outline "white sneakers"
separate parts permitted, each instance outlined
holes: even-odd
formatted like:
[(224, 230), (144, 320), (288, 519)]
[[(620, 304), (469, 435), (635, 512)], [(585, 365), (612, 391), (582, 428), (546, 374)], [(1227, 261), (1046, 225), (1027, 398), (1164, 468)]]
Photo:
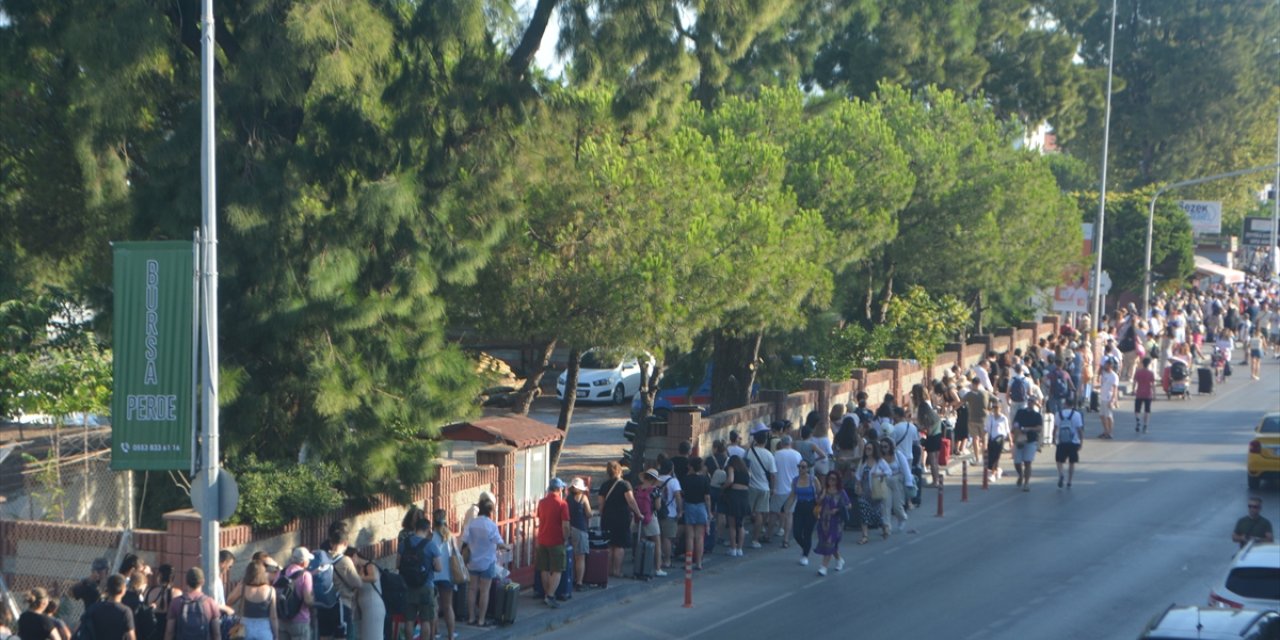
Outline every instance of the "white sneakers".
[(665, 577), (669, 574), (663, 570), (660, 569), (655, 571), (655, 576), (661, 577)]
[(827, 571), (826, 567), (820, 567), (818, 570), (818, 575), (821, 576), (825, 576), (827, 575)]
[(799, 565), (804, 566), (808, 566), (809, 564), (809, 558), (806, 556), (802, 556), (799, 560)]
[(757, 540), (753, 540), (750, 546), (754, 549), (758, 549), (762, 548), (762, 544)]
[(835, 567), (835, 571), (840, 571), (844, 569), (845, 563), (844, 559), (841, 558), (837, 560)]

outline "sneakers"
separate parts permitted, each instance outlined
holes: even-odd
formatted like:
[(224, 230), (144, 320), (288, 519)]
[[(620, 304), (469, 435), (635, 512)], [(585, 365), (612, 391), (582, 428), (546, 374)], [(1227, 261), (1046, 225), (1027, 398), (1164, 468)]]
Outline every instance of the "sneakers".
[(839, 558), (834, 568), (837, 571), (841, 571), (845, 565), (845, 561), (841, 558)]
[(655, 576), (660, 577), (665, 577), (669, 574), (665, 571), (660, 569), (655, 571)]
[(785, 529), (782, 527), (778, 527), (776, 535), (781, 537), (786, 535), (785, 534)]
[(799, 565), (802, 566), (808, 566), (809, 564), (809, 558), (806, 556), (802, 556), (799, 560)]
[(544, 604), (551, 608), (559, 608), (559, 604), (552, 596), (548, 596), (544, 598)]
[(753, 540), (750, 546), (754, 549), (758, 549), (762, 548), (763, 545), (757, 540)]
[(738, 557), (743, 557), (744, 553), (742, 549), (738, 548), (739, 549), (736, 549), (735, 555)]
[(818, 575), (821, 576), (825, 576), (827, 575), (827, 571), (826, 567), (820, 567), (818, 570)]
[(1058, 488), (1062, 488), (1064, 485), (1064, 476), (1060, 475), (1058, 479), (1058, 483), (1057, 484)]

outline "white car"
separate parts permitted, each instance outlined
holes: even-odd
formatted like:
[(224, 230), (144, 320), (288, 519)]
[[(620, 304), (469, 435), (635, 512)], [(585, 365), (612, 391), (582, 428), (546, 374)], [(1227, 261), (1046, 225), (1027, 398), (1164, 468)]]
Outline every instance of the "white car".
[(1236, 553), (1224, 578), (1210, 590), (1208, 606), (1220, 608), (1267, 610), (1280, 609), (1280, 543), (1251, 542)]
[[(640, 387), (642, 374), (641, 362), (647, 362), (650, 372), (655, 365), (655, 359), (646, 351), (595, 348), (582, 353), (577, 386), (577, 400), (588, 402), (609, 402), (620, 404), (637, 393)], [(557, 398), (565, 399), (565, 388), (567, 373), (562, 373), (557, 380)]]

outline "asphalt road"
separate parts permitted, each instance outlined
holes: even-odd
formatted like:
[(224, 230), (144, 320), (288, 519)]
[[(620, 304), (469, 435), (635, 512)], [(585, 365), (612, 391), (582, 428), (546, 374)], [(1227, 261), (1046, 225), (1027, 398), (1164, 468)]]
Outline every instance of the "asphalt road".
[[(586, 606), (567, 624), (550, 624), (526, 631), (546, 637), (643, 638), (783, 638), (828, 635), (880, 638), (1135, 638), (1144, 623), (1170, 603), (1204, 604), (1210, 584), (1221, 576), (1235, 547), (1229, 537), (1234, 520), (1245, 513), (1245, 449), (1262, 413), (1280, 410), (1280, 361), (1267, 359), (1261, 381), (1249, 381), (1245, 366), (1214, 395), (1156, 402), (1150, 433), (1139, 436), (1132, 431), (1131, 402), (1122, 403), (1114, 441), (1095, 440), (1100, 428), (1096, 413), (1086, 416), (1087, 438), (1073, 489), (1057, 490), (1050, 446), (1039, 455), (1031, 492), (1015, 489), (1011, 458), (1004, 457), (1005, 479), (983, 491), (978, 480), (969, 486), (969, 502), (961, 504), (959, 478), (953, 475), (945, 491), (945, 517), (936, 517), (936, 492), (928, 489), (922, 509), (912, 512), (910, 524), (920, 532), (854, 546), (855, 536), (847, 533), (843, 547), (848, 567), (820, 578), (814, 565), (800, 568), (796, 549), (748, 551), (746, 558), (728, 558), (720, 548), (695, 577), (693, 608), (683, 608), (683, 583), (678, 572), (616, 602), (594, 606), (580, 597), (568, 607)], [(1280, 524), (1280, 490), (1273, 484), (1263, 486), (1264, 515)], [(540, 604), (526, 600), (521, 614), (535, 614)]]

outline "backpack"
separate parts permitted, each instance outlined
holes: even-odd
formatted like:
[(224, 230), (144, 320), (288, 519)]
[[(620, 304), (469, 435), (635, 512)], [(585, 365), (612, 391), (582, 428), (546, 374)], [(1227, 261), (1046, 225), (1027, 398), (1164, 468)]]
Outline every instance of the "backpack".
[(304, 569), (300, 569), (291, 575), (282, 572), (273, 585), (276, 592), (275, 604), (277, 609), (277, 616), (280, 621), (288, 621), (294, 619), (302, 610), (304, 601), (295, 584), (297, 577)]
[(1058, 439), (1058, 444), (1067, 444), (1074, 443), (1074, 436), (1072, 420), (1076, 414), (1075, 410), (1073, 409), (1064, 415), (1060, 411), (1060, 416), (1062, 419), (1062, 424), (1058, 429), (1059, 436)]
[(1017, 403), (1021, 403), (1027, 401), (1027, 383), (1024, 377), (1019, 376), (1012, 379), (1009, 385), (1009, 396), (1010, 400)]
[(411, 538), (406, 541), (405, 547), (401, 553), (398, 564), (398, 569), (407, 588), (420, 588), (427, 584), (430, 573), (426, 566), (426, 557), (425, 548), (430, 541), (426, 538), (420, 538), (421, 542), (414, 546)]
[(653, 490), (652, 499), (654, 514), (660, 519), (669, 519), (668, 511), (669, 502), (666, 498), (666, 489), (671, 479), (669, 478)]
[(379, 579), (380, 595), (383, 601), (388, 617), (397, 615), (404, 616), (407, 610), (407, 585), (403, 576), (399, 573), (386, 569), (381, 569)]
[(1135, 350), (1137, 346), (1136, 341), (1136, 330), (1132, 323), (1127, 328), (1122, 339), (1120, 341), (1117, 346), (1122, 353), (1129, 353)]
[(179, 617), (175, 624), (175, 640), (209, 640), (210, 621), (204, 601), (206, 596), (202, 595), (192, 598), (184, 594), (181, 598), (182, 605), (179, 611)]
[(1070, 395), (1070, 389), (1066, 380), (1066, 373), (1060, 370), (1054, 374), (1051, 385), (1054, 398), (1061, 399), (1067, 399)]
[(333, 564), (334, 560), (327, 551), (322, 549), (316, 551), (308, 569), (312, 577), (314, 606), (326, 609), (330, 609), (337, 605), (339, 598), (338, 592), (334, 580), (335, 576)]

